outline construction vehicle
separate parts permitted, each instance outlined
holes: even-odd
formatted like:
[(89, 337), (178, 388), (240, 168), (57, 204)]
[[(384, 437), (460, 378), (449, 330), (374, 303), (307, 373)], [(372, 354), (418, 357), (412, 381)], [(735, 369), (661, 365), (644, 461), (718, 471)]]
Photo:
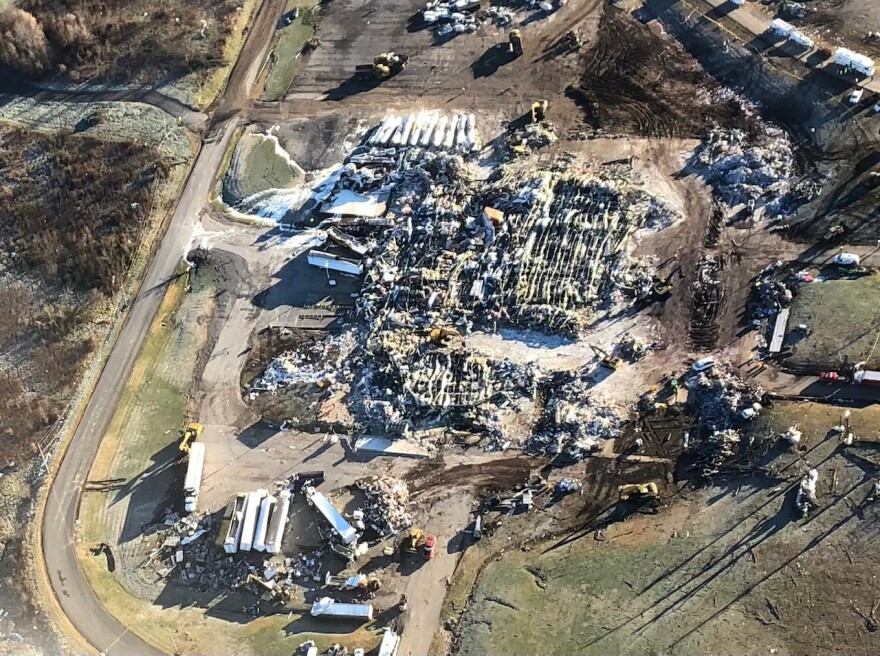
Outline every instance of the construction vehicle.
[(563, 48), (568, 51), (579, 51), (583, 45), (578, 35), (573, 30), (569, 30), (564, 36), (561, 43)]
[(410, 56), (391, 52), (387, 53), (382, 53), (374, 58), (372, 64), (367, 64), (357, 65), (355, 69), (355, 77), (361, 79), (386, 80), (400, 73), (406, 66)]
[(522, 56), (523, 52), (523, 48), (521, 30), (519, 29), (513, 29), (509, 34), (509, 50), (511, 55), (515, 58)]
[(549, 107), (549, 102), (545, 99), (540, 99), (533, 102), (531, 106), (531, 117), (532, 123), (539, 123), (544, 121)]
[(625, 484), (618, 487), (619, 497), (621, 501), (648, 499), (655, 499), (659, 496), (659, 492), (657, 484), (653, 482), (648, 483), (634, 484)]
[(435, 554), (436, 537), (432, 535), (426, 535), (421, 529), (413, 528), (397, 543), (397, 550), (402, 559), (404, 553), (416, 554), (421, 552), (424, 557), (429, 560), (433, 558)]
[(621, 358), (612, 356), (611, 354), (596, 346), (589, 344), (590, 347), (597, 356), (601, 358), (600, 364), (608, 369), (616, 371), (618, 369), (623, 365), (623, 361)]
[(179, 450), (184, 453), (189, 453), (191, 446), (191, 444), (200, 438), (204, 427), (199, 423), (193, 422), (188, 425), (184, 431), (179, 447)]
[(402, 553), (418, 553), (419, 549), (424, 547), (426, 540), (424, 532), (418, 528), (411, 528), (409, 532), (402, 538), (398, 542), (398, 551)]

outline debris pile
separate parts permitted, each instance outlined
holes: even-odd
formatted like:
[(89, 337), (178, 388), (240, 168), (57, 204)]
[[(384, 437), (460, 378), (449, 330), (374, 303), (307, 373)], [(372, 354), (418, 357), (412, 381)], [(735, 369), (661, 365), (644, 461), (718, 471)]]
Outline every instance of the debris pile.
[(724, 260), (722, 256), (706, 254), (700, 260), (698, 265), (697, 276), (691, 287), (692, 301), (692, 310), (689, 331), (689, 336), (694, 346), (703, 350), (709, 350), (715, 347), (719, 336), (718, 313), (724, 297), (724, 290), (722, 274), (724, 267)]
[[(365, 282), (356, 300), (357, 323), (351, 355), (327, 366), (326, 358), (284, 354), (254, 386), (270, 389), (295, 381), (352, 385), (347, 399), (351, 416), (368, 433), (418, 440), (444, 426), (483, 434), (491, 447), (503, 447), (511, 442), (505, 431), (510, 415), (524, 411), (523, 404), (534, 403), (536, 386), (543, 375), (535, 365), (484, 356), (468, 349), (464, 338), (474, 330), (524, 329), (575, 337), (607, 310), (613, 295), (618, 307), (656, 292), (657, 284), (650, 263), (628, 257), (630, 238), (639, 229), (673, 224), (679, 215), (646, 191), (630, 166), (585, 164), (568, 155), (555, 156), (544, 169), (536, 172), (530, 160), (516, 159), (487, 170), (469, 161), (476, 143), (472, 116), (424, 112), (406, 117), (387, 116), (346, 162), (327, 198), (337, 199), (340, 190), (371, 197), (370, 213), (381, 196), (381, 214), (346, 214), (343, 233), (338, 201), (330, 201), (327, 238), (358, 255)], [(527, 128), (529, 137), (544, 139), (553, 127), (545, 123)], [(434, 143), (442, 134), (443, 150), (419, 146)], [(589, 432), (572, 439), (585, 446)], [(600, 405), (588, 412), (606, 417)]]
[(810, 192), (809, 188), (797, 186), (797, 167), (792, 143), (784, 131), (769, 124), (762, 124), (761, 129), (751, 137), (741, 130), (716, 128), (711, 131), (706, 141), (696, 149), (689, 162), (689, 166), (701, 173), (719, 196), (731, 207), (748, 203), (750, 199), (764, 199), (767, 211), (773, 214), (792, 211), (794, 202), (803, 199), (804, 194)]
[(552, 123), (545, 121), (540, 123), (531, 123), (511, 134), (507, 141), (507, 147), (512, 155), (525, 155), (529, 154), (533, 151), (550, 145), (554, 143), (558, 140), (557, 132), (555, 127)]
[(441, 38), (456, 34), (476, 31), (479, 26), (488, 21), (499, 27), (509, 26), (514, 23), (518, 11), (527, 11), (532, 12), (530, 17), (524, 20), (533, 20), (552, 13), (565, 4), (567, 0), (509, 0), (502, 5), (489, 6), (486, 11), (480, 11), (480, 3), (476, 0), (429, 0), (422, 12), (422, 19), (425, 25), (432, 26), (436, 37)]
[(576, 460), (581, 460), (593, 452), (600, 449), (605, 441), (620, 436), (626, 419), (626, 411), (607, 403), (590, 390), (591, 382), (585, 377), (579, 376), (560, 386), (547, 403), (544, 415), (530, 441), (530, 450), (543, 455), (563, 455)]
[(813, 278), (808, 274), (795, 273), (792, 281), (786, 273), (782, 261), (777, 261), (767, 266), (758, 276), (754, 284), (751, 315), (754, 320), (773, 317), (777, 314), (779, 310), (790, 305), (793, 298), (792, 283), (804, 282)]
[(736, 428), (757, 415), (762, 409), (763, 389), (745, 382), (720, 363), (716, 363), (712, 369), (699, 373), (687, 382), (689, 391), (688, 402), (693, 414), (699, 417), (704, 426), (705, 439), (697, 446), (698, 456), (696, 465), (702, 477), (709, 477), (723, 471), (739, 453), (740, 436)]
[(406, 483), (399, 479), (387, 476), (382, 476), (372, 479), (364, 479), (357, 483), (358, 488), (364, 492), (366, 497), (366, 504), (363, 511), (365, 519), (371, 529), (381, 536), (393, 535), (412, 526), (412, 519), (407, 509), (409, 501), (409, 491)]
[(795, 501), (796, 507), (801, 514), (805, 516), (813, 509), (818, 507), (817, 493), (818, 471), (815, 469), (810, 469), (804, 476), (800, 483)]
[(621, 357), (630, 362), (635, 362), (645, 357), (651, 349), (651, 345), (648, 342), (628, 332), (622, 335), (618, 340), (615, 347), (615, 352)]
[(341, 378), (341, 372), (345, 370), (345, 365), (356, 343), (351, 335), (343, 333), (339, 335), (331, 335), (298, 348), (285, 351), (271, 360), (261, 375), (254, 379), (246, 388), (245, 395), (251, 399), (262, 392), (272, 392), (295, 385), (318, 385), (323, 388), (332, 389)]

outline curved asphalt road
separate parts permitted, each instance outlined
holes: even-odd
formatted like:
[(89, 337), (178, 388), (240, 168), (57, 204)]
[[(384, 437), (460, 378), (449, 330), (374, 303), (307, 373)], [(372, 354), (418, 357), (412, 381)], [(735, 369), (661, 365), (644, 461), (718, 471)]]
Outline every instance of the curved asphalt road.
[[(82, 489), (122, 391), (169, 282), (185, 252), (195, 224), (205, 203), (237, 124), (237, 116), (246, 104), (252, 87), (268, 51), (277, 21), (284, 7), (284, 0), (263, 0), (250, 27), (248, 35), (222, 95), (217, 101), (205, 139), (163, 240), (151, 263), (81, 420), (71, 439), (49, 491), (43, 516), (41, 549), (50, 584), (64, 613), (76, 629), (96, 651), (112, 656), (161, 656), (160, 652), (136, 636), (136, 627), (124, 627), (103, 607), (82, 572), (76, 552), (75, 533)], [(208, 123), (207, 117), (164, 95), (151, 91), (49, 91), (8, 81), (0, 86), (0, 103), (4, 92), (48, 100), (144, 102), (158, 107), (199, 132)]]
[(119, 656), (161, 655), (124, 627), (103, 608), (81, 571), (76, 553), (75, 534), (81, 491), (119, 398), (146, 334), (162, 300), (166, 287), (182, 257), (232, 135), (236, 122), (229, 121), (220, 139), (202, 147), (164, 239), (149, 268), (139, 293), (129, 310), (129, 314), (50, 488), (43, 518), (42, 550), (50, 582), (63, 611), (83, 637), (100, 652)]

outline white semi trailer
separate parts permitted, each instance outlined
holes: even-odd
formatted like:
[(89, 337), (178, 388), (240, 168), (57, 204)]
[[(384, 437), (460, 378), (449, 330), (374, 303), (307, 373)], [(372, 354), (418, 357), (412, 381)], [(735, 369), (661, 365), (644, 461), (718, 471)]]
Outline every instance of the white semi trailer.
[(205, 447), (204, 443), (200, 441), (195, 441), (190, 447), (187, 469), (184, 484), (184, 507), (186, 512), (194, 512), (197, 506), (204, 466), (205, 456)]

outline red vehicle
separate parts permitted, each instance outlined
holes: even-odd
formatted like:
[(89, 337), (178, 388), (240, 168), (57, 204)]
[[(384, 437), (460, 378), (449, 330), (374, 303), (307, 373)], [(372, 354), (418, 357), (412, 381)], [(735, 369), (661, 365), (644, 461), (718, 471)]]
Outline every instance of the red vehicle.
[(436, 540), (436, 536), (432, 535), (428, 535), (426, 538), (424, 548), (424, 553), (425, 557), (429, 560), (434, 558), (435, 554)]
[(880, 372), (872, 370), (867, 370), (861, 369), (854, 372), (851, 380), (845, 376), (837, 372), (831, 371), (821, 372), (819, 376), (820, 381), (831, 384), (838, 384), (851, 383), (860, 385), (880, 387)]

